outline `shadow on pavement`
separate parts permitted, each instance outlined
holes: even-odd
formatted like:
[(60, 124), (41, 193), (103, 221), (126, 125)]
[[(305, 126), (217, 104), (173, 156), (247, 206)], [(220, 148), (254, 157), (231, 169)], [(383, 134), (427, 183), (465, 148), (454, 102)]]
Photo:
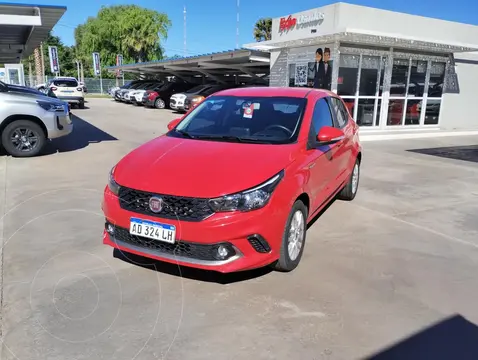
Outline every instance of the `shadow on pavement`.
[(454, 315), (435, 324), (376, 354), (366, 358), (368, 360), (420, 360), (424, 359), (443, 360), (474, 360), (478, 359), (478, 326), (470, 322), (461, 315)]
[(463, 146), (441, 147), (436, 148), (414, 149), (407, 150), (407, 151), (422, 154), (440, 157), (451, 159), (458, 160), (473, 162), (478, 162), (478, 145), (471, 145), (467, 146)]
[(60, 153), (74, 151), (87, 147), (90, 143), (99, 143), (105, 141), (116, 141), (118, 139), (100, 129), (86, 121), (76, 115), (72, 114), (73, 129), (72, 133), (67, 136), (55, 139), (48, 143), (42, 155), (48, 155), (59, 152)]
[(263, 276), (272, 272), (272, 268), (266, 267), (254, 270), (225, 274), (215, 272), (180, 266), (176, 264), (172, 264), (142, 257), (131, 253), (125, 253), (115, 248), (112, 255), (116, 258), (134, 265), (142, 267), (151, 270), (179, 277), (206, 282), (218, 283), (224, 285), (244, 281)]

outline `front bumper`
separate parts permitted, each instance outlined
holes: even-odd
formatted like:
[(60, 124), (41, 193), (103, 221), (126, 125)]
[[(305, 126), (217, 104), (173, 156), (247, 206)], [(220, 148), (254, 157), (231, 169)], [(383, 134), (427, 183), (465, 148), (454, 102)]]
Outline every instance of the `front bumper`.
[(58, 99), (69, 103), (79, 104), (80, 103), (84, 103), (84, 97), (72, 96), (71, 97), (65, 96), (57, 96)]
[[(139, 214), (122, 209), (116, 196), (106, 186), (102, 206), (107, 221), (120, 231), (112, 233), (104, 230), (103, 243), (120, 250), (142, 256), (175, 264), (225, 273), (248, 270), (269, 265), (278, 259), (285, 224), (288, 214), (286, 207), (278, 208), (271, 203), (262, 209), (250, 212), (215, 214), (205, 220), (197, 222), (166, 219)], [(176, 243), (172, 245), (148, 239), (129, 235), (130, 219), (133, 217), (172, 225), (176, 226)], [(234, 249), (234, 253), (224, 260), (220, 260), (197, 255), (193, 252), (186, 253), (179, 248), (183, 247), (200, 246), (213, 249), (221, 244), (226, 244)]]
[(65, 136), (69, 134), (73, 131), (73, 124), (71, 120), (71, 116), (69, 113), (68, 115), (62, 114), (52, 113), (51, 115), (54, 119), (49, 123), (55, 124), (47, 129), (48, 133), (48, 138), (51, 139), (57, 138)]
[(170, 108), (173, 110), (180, 111), (184, 111), (184, 101), (179, 101), (175, 99), (171, 99), (170, 102)]

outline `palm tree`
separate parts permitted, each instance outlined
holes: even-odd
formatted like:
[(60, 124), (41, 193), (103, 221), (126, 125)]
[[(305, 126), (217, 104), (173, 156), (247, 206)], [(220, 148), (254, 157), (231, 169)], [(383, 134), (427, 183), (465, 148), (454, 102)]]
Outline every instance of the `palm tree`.
[(254, 27), (254, 37), (258, 42), (261, 41), (271, 40), (272, 20), (272, 18), (260, 18), (256, 23)]

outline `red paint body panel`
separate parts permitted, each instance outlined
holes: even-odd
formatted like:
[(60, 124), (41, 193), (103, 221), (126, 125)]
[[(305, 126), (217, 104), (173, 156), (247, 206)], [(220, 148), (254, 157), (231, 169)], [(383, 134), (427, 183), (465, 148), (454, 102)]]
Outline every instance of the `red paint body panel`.
[[(283, 235), (290, 209), (299, 196), (306, 194), (309, 200), (309, 221), (315, 215), (348, 180), (361, 148), (358, 137), (358, 128), (351, 116), (343, 130), (344, 140), (327, 146), (307, 150), (307, 142), (313, 112), (316, 101), (325, 96), (337, 96), (329, 91), (298, 88), (272, 88), (263, 87), (231, 89), (218, 92), (213, 96), (268, 96), (307, 97), (307, 103), (297, 143), (282, 145), (274, 145), (222, 142), (162, 136), (152, 140), (129, 153), (115, 167), (115, 181), (122, 186), (149, 192), (187, 197), (212, 198), (235, 193), (257, 186), (284, 169), (284, 176), (275, 189), (267, 205), (261, 209), (245, 212), (216, 213), (204, 220), (196, 222), (172, 220), (129, 212), (121, 208), (118, 198), (106, 186), (102, 206), (107, 221), (129, 230), (130, 218), (134, 217), (173, 225), (177, 228), (176, 240), (203, 244), (215, 244), (221, 242), (229, 242), (242, 254), (238, 259), (223, 265), (193, 264), (187, 261), (181, 262), (117, 244), (106, 231), (102, 242), (121, 250), (152, 258), (182, 265), (223, 272), (241, 271), (265, 266), (278, 259)], [(246, 239), (253, 234), (260, 234), (268, 243), (271, 249), (270, 253), (258, 253)]]

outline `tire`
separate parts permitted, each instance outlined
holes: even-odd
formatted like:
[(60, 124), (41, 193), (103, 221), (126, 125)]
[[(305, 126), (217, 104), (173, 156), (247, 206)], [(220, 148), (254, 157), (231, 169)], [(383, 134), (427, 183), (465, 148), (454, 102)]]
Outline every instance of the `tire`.
[(85, 107), (85, 106), (84, 102), (80, 102), (78, 105), (78, 106), (80, 109), (84, 109)]
[[(304, 249), (306, 237), (308, 209), (301, 200), (297, 200), (294, 204), (287, 220), (282, 239), (281, 249), (280, 250), (280, 256), (278, 260), (273, 266), (275, 270), (283, 272), (289, 272), (295, 269), (298, 265), (301, 259)], [(293, 246), (289, 240), (292, 231), (294, 231), (294, 224), (299, 225), (297, 236), (298, 243), (300, 246), (297, 250), (297, 246)], [(303, 222), (297, 222), (301, 218)]]
[(354, 167), (347, 183), (345, 186), (338, 195), (338, 198), (341, 200), (348, 201), (352, 201), (355, 197), (358, 190), (359, 183), (360, 177), (360, 163), (359, 159), (357, 159), (354, 165)]
[[(46, 142), (46, 137), (42, 128), (37, 124), (29, 120), (16, 120), (6, 126), (1, 135), (3, 147), (7, 153), (14, 157), (32, 157), (38, 155), (44, 147)], [(20, 144), (20, 140), (12, 140), (13, 137), (19, 137), (21, 134), (26, 135), (31, 138), (32, 136), (36, 137), (36, 141), (33, 145), (30, 141), (30, 150), (26, 143)]]
[(166, 108), (166, 104), (165, 101), (158, 97), (155, 101), (154, 103), (154, 107), (158, 109), (164, 109)]

